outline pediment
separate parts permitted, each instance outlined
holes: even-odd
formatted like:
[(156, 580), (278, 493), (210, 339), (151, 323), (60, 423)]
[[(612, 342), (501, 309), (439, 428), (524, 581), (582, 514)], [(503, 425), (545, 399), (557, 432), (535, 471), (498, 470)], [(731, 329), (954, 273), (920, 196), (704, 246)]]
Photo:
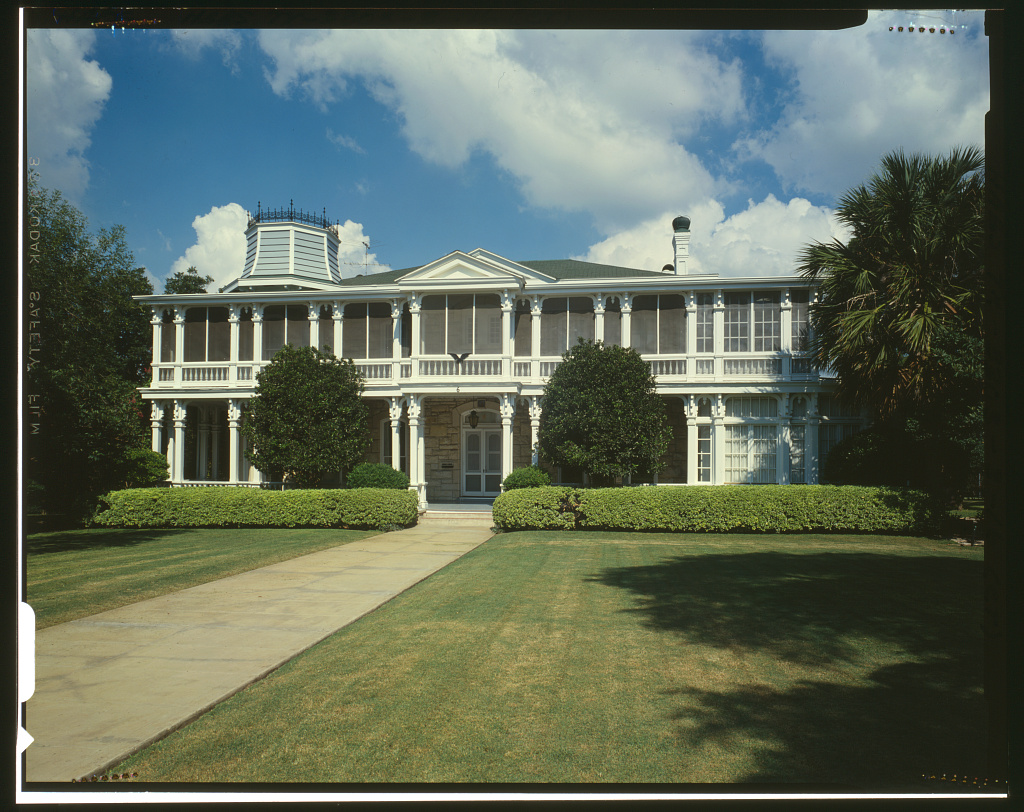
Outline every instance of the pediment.
[(411, 284), (432, 286), (452, 284), (521, 286), (526, 280), (541, 280), (550, 281), (550, 278), (533, 270), (481, 249), (467, 253), (456, 251), (406, 274), (398, 280), (404, 286)]

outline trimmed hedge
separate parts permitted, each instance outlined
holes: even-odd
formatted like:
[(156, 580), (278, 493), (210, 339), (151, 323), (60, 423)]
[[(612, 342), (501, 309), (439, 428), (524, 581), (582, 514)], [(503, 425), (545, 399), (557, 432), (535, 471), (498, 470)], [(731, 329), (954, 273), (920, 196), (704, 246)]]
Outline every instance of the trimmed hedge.
[(277, 491), (238, 487), (128, 489), (109, 493), (100, 498), (101, 506), (91, 521), (94, 525), (112, 527), (321, 527), (355, 529), (382, 529), (415, 525), (418, 513), (418, 498), (415, 492), (373, 488), (355, 489), (304, 489)]
[(407, 474), (390, 466), (379, 463), (360, 463), (352, 468), (346, 477), (346, 487), (350, 489), (365, 488), (380, 488), (400, 490), (407, 490), (410, 482)]
[(502, 493), (493, 504), (494, 523), (503, 530), (550, 529), (575, 529), (715, 533), (738, 532), (803, 532), (928, 534), (937, 532), (945, 512), (934, 498), (922, 492), (894, 488), (817, 485), (784, 486), (763, 485), (755, 486), (648, 487), (577, 489), (565, 487), (532, 488)]
[(505, 479), (502, 484), (503, 491), (513, 490), (514, 489), (546, 486), (550, 484), (550, 477), (548, 473), (535, 466), (514, 469)]

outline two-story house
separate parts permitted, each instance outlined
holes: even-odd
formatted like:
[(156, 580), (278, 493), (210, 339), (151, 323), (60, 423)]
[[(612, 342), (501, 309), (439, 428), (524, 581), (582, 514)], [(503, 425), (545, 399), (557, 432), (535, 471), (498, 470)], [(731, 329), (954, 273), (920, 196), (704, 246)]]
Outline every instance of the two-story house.
[[(339, 273), (337, 225), (292, 209), (269, 212), (259, 209), (247, 224), (247, 257), (238, 277), (218, 293), (137, 297), (153, 310), (153, 382), (140, 392), (153, 403), (152, 448), (168, 455), (172, 485), (260, 485), (267, 477), (248, 463), (239, 430), (246, 401), (254, 395), (258, 373), (284, 344), (318, 346), (355, 361), (365, 380), (373, 435), (367, 458), (407, 471), (422, 505), (496, 495), (510, 470), (534, 463), (544, 384), (563, 352), (581, 337), (634, 348), (650, 363), (669, 414), (673, 438), (656, 484), (815, 483), (827, 449), (859, 428), (859, 416), (843, 408), (833, 396), (835, 383), (803, 356), (814, 289), (802, 277), (724, 277), (688, 273), (690, 220), (679, 216), (672, 222), (673, 261), (658, 272), (568, 260), (513, 261), (480, 248), (454, 252), (417, 267), (351, 277)], [(554, 470), (553, 481), (580, 482), (580, 471)]]

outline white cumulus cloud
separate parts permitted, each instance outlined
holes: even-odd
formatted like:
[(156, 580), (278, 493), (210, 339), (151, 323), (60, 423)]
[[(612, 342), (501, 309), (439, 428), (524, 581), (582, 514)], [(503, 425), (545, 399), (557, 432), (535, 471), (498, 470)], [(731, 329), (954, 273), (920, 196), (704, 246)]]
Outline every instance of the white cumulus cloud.
[(862, 182), (877, 168), (880, 157), (896, 149), (942, 155), (957, 145), (984, 145), (984, 114), (989, 108), (987, 40), (979, 34), (982, 12), (961, 14), (972, 26), (954, 35), (889, 31), (889, 26), (909, 23), (919, 12), (872, 12), (865, 26), (850, 30), (813, 32), (797, 31), (772, 31), (764, 33), (763, 42), (766, 59), (792, 74), (794, 94), (776, 123), (762, 132), (738, 140), (735, 147), (739, 157), (761, 158), (771, 165), (787, 189), (836, 194)]
[(197, 242), (186, 250), (184, 255), (175, 260), (170, 269), (169, 277), (194, 265), (201, 276), (213, 276), (214, 282), (207, 287), (211, 293), (240, 276), (243, 270), (246, 252), (246, 240), (245, 233), (248, 223), (248, 214), (242, 206), (233, 202), (225, 205), (212, 207), (209, 213), (197, 216), (192, 223), (197, 235)]
[(96, 61), (86, 58), (95, 45), (96, 32), (88, 30), (54, 29), (30, 29), (27, 33), (26, 68), (27, 143), (29, 158), (38, 159), (38, 169), (43, 186), (58, 189), (72, 202), (79, 202), (89, 182), (89, 163), (85, 155), (91, 143), (91, 133), (103, 110), (112, 88), (112, 78)]
[(175, 29), (170, 31), (172, 44), (183, 54), (190, 59), (194, 60), (199, 58), (204, 49), (211, 48), (220, 52), (223, 64), (230, 69), (233, 74), (238, 75), (237, 54), (242, 42), (241, 37), (238, 32), (230, 30), (210, 29)]
[(676, 32), (638, 32), (562, 31), (550, 32), (377, 30), (373, 31), (262, 31), (258, 42), (274, 64), (264, 72), (273, 90), (284, 97), (299, 92), (323, 110), (342, 101), (351, 81), (360, 79), (378, 100), (396, 113), (411, 149), (427, 160), (447, 168), (459, 168), (476, 152), (486, 153), (515, 180), (530, 205), (591, 213), (598, 227), (608, 231), (627, 226), (656, 210), (699, 201), (718, 188), (715, 179), (680, 140), (705, 121), (732, 122), (744, 117), (740, 65), (723, 62), (701, 46), (701, 35)]
[[(849, 235), (836, 221), (828, 208), (814, 206), (803, 198), (794, 198), (785, 204), (769, 194), (760, 204), (750, 200), (747, 209), (726, 218), (723, 207), (716, 200), (709, 200), (686, 212), (691, 220), (691, 238), (687, 271), (692, 274), (712, 273), (724, 277), (790, 275), (794, 273), (798, 253), (803, 246), (814, 241), (826, 242), (834, 238), (847, 239)], [(682, 211), (665, 213), (614, 235), (592, 246), (580, 260), (660, 271), (665, 264), (674, 263), (671, 220)]]

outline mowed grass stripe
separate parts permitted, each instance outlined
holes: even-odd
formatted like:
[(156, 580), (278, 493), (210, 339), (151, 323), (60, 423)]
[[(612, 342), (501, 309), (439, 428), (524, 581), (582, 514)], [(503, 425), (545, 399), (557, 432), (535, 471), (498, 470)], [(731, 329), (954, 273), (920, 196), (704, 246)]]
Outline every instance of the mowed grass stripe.
[[(846, 787), (927, 789), (920, 776), (931, 769), (984, 769), (984, 704), (981, 692), (981, 552), (925, 539), (746, 536), (722, 537), (516, 533), (496, 537), (116, 769), (147, 781), (396, 782), (811, 782)], [(942, 607), (918, 599), (938, 589), (948, 596)]]
[(344, 544), (378, 534), (376, 530), (260, 529), (186, 529), (152, 530), (95, 529), (29, 535), (25, 545), (28, 601), (36, 613), (37, 629), (47, 627)]

